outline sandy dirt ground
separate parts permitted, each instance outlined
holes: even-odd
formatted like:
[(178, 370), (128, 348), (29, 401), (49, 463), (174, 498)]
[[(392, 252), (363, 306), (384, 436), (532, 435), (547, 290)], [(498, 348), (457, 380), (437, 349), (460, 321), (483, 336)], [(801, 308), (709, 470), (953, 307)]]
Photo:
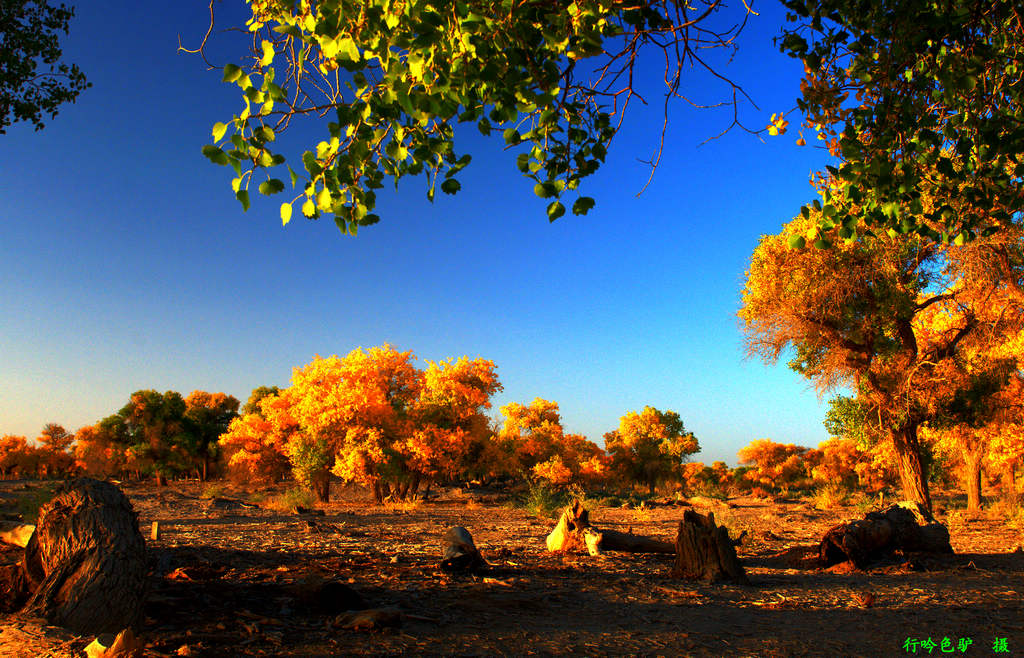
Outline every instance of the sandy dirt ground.
[[(817, 510), (805, 501), (744, 498), (695, 502), (696, 511), (713, 511), (733, 536), (748, 531), (737, 550), (752, 585), (699, 584), (670, 577), (673, 556), (615, 553), (600, 556), (548, 554), (543, 541), (555, 521), (531, 517), (500, 493), (452, 490), (414, 506), (371, 506), (361, 491), (348, 490), (339, 501), (319, 506), (323, 514), (294, 514), (252, 504), (244, 492), (225, 487), (210, 499), (207, 484), (174, 482), (166, 488), (124, 483), (146, 537), (151, 573), (142, 636), (148, 656), (508, 655), (880, 656), (944, 654), (982, 656), (1024, 654), (1024, 537), (1019, 529), (983, 515), (938, 514), (950, 527), (954, 557), (900, 556), (865, 571), (824, 570), (814, 560), (817, 543), (830, 526), (863, 515), (864, 509)], [(686, 505), (666, 504), (643, 509), (591, 508), (592, 524), (672, 541)], [(443, 535), (453, 524), (468, 528), (491, 568), (477, 575), (448, 574), (439, 570)], [(357, 607), (388, 609), (383, 626), (362, 630), (345, 627)], [(37, 485), (0, 482), (0, 511), (20, 495), (31, 495)], [(18, 560), (16, 550), (3, 550), (0, 562)], [(160, 539), (149, 538), (153, 521), (160, 523)]]

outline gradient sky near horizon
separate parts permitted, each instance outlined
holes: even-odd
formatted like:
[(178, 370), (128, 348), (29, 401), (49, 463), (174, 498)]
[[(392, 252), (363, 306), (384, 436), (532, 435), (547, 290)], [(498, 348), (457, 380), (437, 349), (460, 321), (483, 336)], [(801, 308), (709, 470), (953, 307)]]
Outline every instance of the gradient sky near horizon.
[[(298, 212), (285, 229), (278, 218), (279, 197), (256, 199), (247, 214), (232, 197), (229, 169), (212, 165), (199, 153), (213, 125), (240, 111), (240, 96), (196, 56), (176, 52), (179, 43), (197, 45), (208, 24), (206, 3), (77, 3), (70, 36), (63, 40), (64, 60), (79, 64), (93, 85), (39, 132), (19, 123), (0, 136), (0, 432), (36, 436), (47, 421), (75, 430), (117, 411), (136, 389), (225, 391), (244, 401), (257, 385), (288, 385), (292, 368), (322, 356), (388, 343), (430, 361), (465, 355), (493, 359), (504, 387), (493, 406), (541, 397), (559, 402), (565, 428), (599, 442), (625, 412), (649, 405), (678, 412), (703, 449), (694, 459), (735, 463), (736, 450), (758, 437), (813, 446), (827, 437), (822, 425), (825, 405), (803, 379), (785, 367), (745, 359), (737, 315), (744, 272), (760, 234), (775, 233), (813, 196), (807, 176), (827, 163), (822, 149), (795, 146), (797, 117), (785, 136), (761, 139), (739, 130), (700, 145), (730, 124), (732, 108), (697, 109), (673, 103), (664, 153), (651, 185), (642, 193), (661, 126), (660, 69), (655, 52), (644, 66), (650, 106), (634, 103), (601, 171), (581, 186), (598, 204), (588, 215), (547, 222), (544, 207), (497, 139), (484, 140), (470, 124), (455, 132), (462, 151), (474, 155), (458, 195), (427, 201), (422, 177), (379, 191), (380, 222), (353, 238), (340, 235), (330, 218), (307, 222)], [(778, 53), (772, 43), (784, 17), (775, 1), (757, 3), (727, 72), (758, 105), (743, 104), (739, 116), (752, 128), (764, 127), (772, 113), (793, 108), (798, 91), (800, 64)], [(684, 91), (706, 104), (728, 99), (728, 90), (697, 70), (687, 74)], [(242, 58), (227, 36), (216, 34), (210, 57), (221, 63)], [(297, 128), (289, 160), (298, 160), (298, 145), (323, 139), (317, 131)], [(242, 15), (240, 5), (218, 4), (218, 27)]]

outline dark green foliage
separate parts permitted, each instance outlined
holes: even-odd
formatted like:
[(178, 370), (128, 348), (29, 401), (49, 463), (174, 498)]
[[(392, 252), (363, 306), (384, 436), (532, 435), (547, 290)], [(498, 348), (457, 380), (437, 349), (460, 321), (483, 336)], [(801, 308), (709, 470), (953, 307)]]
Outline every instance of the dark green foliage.
[(57, 114), (59, 106), (67, 102), (73, 102), (82, 91), (90, 86), (78, 66), (59, 62), (62, 53), (58, 41), (59, 33), (67, 34), (69, 22), (74, 10), (62, 4), (51, 6), (47, 0), (0, 0), (0, 134), (4, 134), (7, 126), (19, 121), (30, 121), (37, 131), (44, 127), (43, 116), (48, 114), (51, 119)]

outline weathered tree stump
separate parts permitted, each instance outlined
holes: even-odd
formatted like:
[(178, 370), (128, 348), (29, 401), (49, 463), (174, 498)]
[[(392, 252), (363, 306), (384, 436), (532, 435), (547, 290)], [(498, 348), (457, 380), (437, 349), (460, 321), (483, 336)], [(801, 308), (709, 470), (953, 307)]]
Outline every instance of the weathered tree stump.
[(442, 561), (440, 566), (442, 570), (450, 572), (461, 571), (476, 572), (488, 566), (474, 543), (471, 534), (462, 526), (453, 526), (447, 532), (444, 538), (444, 552)]
[(604, 551), (614, 551), (648, 553), (675, 553), (675, 547), (671, 543), (639, 535), (611, 530), (598, 530), (590, 525), (588, 512), (579, 500), (576, 500), (563, 511), (555, 528), (545, 540), (549, 552), (586, 550), (594, 556)]
[(868, 513), (863, 520), (850, 521), (836, 526), (827, 531), (819, 545), (819, 561), (826, 567), (848, 561), (862, 569), (871, 563), (896, 551), (909, 552), (953, 553), (947, 528), (935, 520), (922, 504), (906, 500), (882, 510)]
[(675, 544), (676, 561), (672, 571), (673, 577), (714, 582), (725, 580), (747, 585), (749, 581), (736, 554), (734, 542), (730, 540), (727, 527), (717, 526), (714, 519), (714, 514), (710, 512), (705, 516), (691, 510), (686, 510), (679, 526)]
[(84, 635), (119, 632), (127, 627), (137, 627), (141, 620), (146, 576), (145, 544), (138, 527), (137, 516), (124, 494), (114, 485), (88, 478), (80, 478), (63, 486), (52, 500), (40, 509), (37, 527), (26, 547), (21, 569), (29, 596), (19, 615), (26, 618), (41, 617), (51, 624), (63, 627)]

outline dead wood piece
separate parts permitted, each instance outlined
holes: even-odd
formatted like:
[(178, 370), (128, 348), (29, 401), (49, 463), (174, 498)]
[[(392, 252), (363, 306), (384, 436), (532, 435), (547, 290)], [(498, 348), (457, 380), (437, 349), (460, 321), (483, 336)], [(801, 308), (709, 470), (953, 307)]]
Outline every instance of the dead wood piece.
[(446, 533), (443, 540), (444, 553), (440, 568), (447, 572), (456, 572), (461, 571), (476, 572), (489, 566), (476, 547), (468, 530), (460, 526), (452, 526)]
[(587, 543), (584, 537), (584, 530), (590, 527), (588, 512), (579, 500), (575, 500), (571, 505), (567, 506), (561, 515), (555, 527), (546, 539), (546, 545), (549, 552), (563, 551), (567, 552), (587, 549)]
[(670, 542), (639, 535), (611, 530), (602, 530), (603, 540), (600, 545), (603, 550), (642, 553), (652, 553), (675, 554), (675, 546)]
[(142, 655), (144, 645), (134, 634), (131, 629), (125, 629), (116, 635), (111, 633), (102, 634), (84, 649), (88, 658), (131, 658)]
[(145, 543), (139, 530), (137, 516), (126, 496), (114, 485), (89, 478), (80, 478), (62, 486), (52, 500), (40, 509), (37, 528), (25, 549), (23, 568), (33, 592), (21, 613), (30, 616), (39, 616), (51, 623), (85, 635), (115, 632), (138, 625), (141, 619), (146, 578)]
[(335, 619), (335, 625), (354, 630), (372, 630), (385, 627), (393, 627), (401, 625), (403, 615), (396, 607), (387, 607), (344, 613)]
[(737, 556), (726, 527), (716, 525), (713, 513), (702, 515), (692, 510), (686, 510), (679, 526), (675, 544), (676, 560), (671, 574), (675, 577), (713, 582), (727, 580), (740, 584), (748, 585), (749, 581)]
[(884, 510), (867, 513), (864, 519), (843, 523), (828, 530), (819, 544), (819, 561), (826, 567), (850, 560), (860, 569), (864, 569), (871, 563), (887, 556), (895, 551), (949, 554), (953, 553), (947, 528), (932, 517), (924, 507), (917, 503), (907, 501), (890, 506)]
[(549, 552), (570, 552), (586, 550), (592, 555), (597, 555), (605, 551), (615, 551), (641, 553), (675, 553), (675, 548), (672, 543), (626, 532), (611, 530), (600, 530), (590, 525), (588, 512), (579, 500), (576, 500), (564, 510), (555, 527), (545, 540)]
[(12, 523), (0, 523), (0, 542), (7, 544), (24, 548), (35, 530), (36, 526), (28, 524)]

